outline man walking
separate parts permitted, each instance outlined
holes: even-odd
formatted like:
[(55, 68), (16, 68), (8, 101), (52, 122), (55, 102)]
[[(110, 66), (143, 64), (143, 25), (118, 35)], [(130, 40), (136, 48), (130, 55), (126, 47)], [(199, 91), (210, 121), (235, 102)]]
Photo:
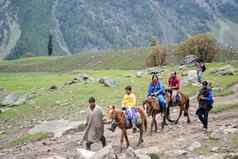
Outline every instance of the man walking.
[(208, 115), (209, 111), (212, 109), (213, 100), (212, 91), (209, 87), (208, 89), (208, 83), (207, 81), (203, 81), (202, 84), (202, 88), (199, 93), (197, 100), (198, 98), (199, 107), (196, 112), (197, 116), (198, 114), (199, 119), (203, 125), (203, 129), (206, 131), (207, 131), (208, 125)]
[(97, 105), (96, 106), (96, 101), (94, 97), (90, 97), (89, 100), (89, 109), (86, 121), (86, 127), (87, 125), (83, 139), (85, 142), (86, 140), (86, 148), (87, 150), (91, 150), (91, 145), (96, 142), (101, 141), (103, 147), (107, 146), (106, 145), (106, 140), (104, 136), (104, 130), (103, 113), (102, 108)]

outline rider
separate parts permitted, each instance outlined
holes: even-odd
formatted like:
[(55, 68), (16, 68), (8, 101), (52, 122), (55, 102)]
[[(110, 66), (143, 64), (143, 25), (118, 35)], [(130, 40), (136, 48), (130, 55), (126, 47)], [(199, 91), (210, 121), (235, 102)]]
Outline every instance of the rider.
[(176, 72), (172, 72), (170, 77), (168, 81), (168, 86), (169, 88), (172, 92), (172, 101), (174, 106), (179, 100), (179, 97), (178, 92), (180, 88), (180, 82), (178, 78), (177, 79), (177, 75)]
[(134, 93), (132, 93), (132, 88), (131, 86), (127, 86), (125, 89), (126, 94), (124, 96), (122, 102), (122, 110), (125, 111), (129, 119), (131, 119), (132, 124), (133, 128), (133, 132), (136, 132), (136, 112), (135, 108), (136, 104), (136, 97)]
[(166, 101), (164, 97), (165, 92), (164, 87), (162, 83), (162, 81), (160, 81), (158, 76), (157, 75), (153, 75), (152, 77), (152, 81), (149, 85), (148, 89), (148, 93), (147, 96), (150, 97), (155, 97), (157, 98), (159, 103), (162, 108), (165, 108), (166, 106)]

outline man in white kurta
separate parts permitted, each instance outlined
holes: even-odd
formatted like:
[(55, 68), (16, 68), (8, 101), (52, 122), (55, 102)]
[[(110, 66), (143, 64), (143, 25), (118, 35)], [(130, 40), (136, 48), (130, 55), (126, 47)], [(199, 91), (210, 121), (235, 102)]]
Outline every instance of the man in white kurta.
[(106, 145), (106, 141), (104, 135), (104, 130), (103, 113), (102, 109), (100, 106), (96, 105), (96, 101), (94, 97), (90, 97), (89, 100), (89, 108), (86, 122), (86, 126), (87, 126), (85, 131), (84, 138), (83, 138), (86, 142), (86, 147), (89, 151), (91, 148), (91, 146), (93, 143), (101, 141), (104, 148)]

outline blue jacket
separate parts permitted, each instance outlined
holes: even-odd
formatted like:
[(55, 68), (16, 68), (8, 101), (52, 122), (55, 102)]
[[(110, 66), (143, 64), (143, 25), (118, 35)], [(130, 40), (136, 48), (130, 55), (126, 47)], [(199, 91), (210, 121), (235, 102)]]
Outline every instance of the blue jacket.
[(164, 87), (161, 81), (158, 80), (158, 81), (155, 85), (152, 83), (151, 82), (148, 88), (147, 96), (151, 96), (153, 94), (157, 95), (155, 96), (164, 95)]

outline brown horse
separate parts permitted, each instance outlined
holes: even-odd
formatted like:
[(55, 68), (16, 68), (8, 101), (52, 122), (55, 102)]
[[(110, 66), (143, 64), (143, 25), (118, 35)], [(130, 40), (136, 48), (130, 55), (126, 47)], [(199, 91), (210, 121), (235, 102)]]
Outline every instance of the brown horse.
[(162, 130), (167, 123), (166, 122), (166, 109), (161, 109), (160, 105), (159, 104), (159, 103), (155, 97), (148, 97), (143, 103), (144, 110), (145, 110), (148, 116), (152, 116), (151, 129), (151, 134), (153, 130), (153, 127), (155, 127), (155, 132), (157, 132), (158, 128), (157, 124), (156, 117), (158, 114), (161, 114), (161, 116), (163, 119), (162, 124), (161, 122), (161, 126)]
[[(122, 147), (125, 137), (126, 143), (127, 148), (130, 146), (127, 134), (127, 129), (132, 129), (132, 125), (131, 123), (127, 124), (127, 121), (126, 116), (124, 112), (120, 110), (116, 110), (115, 107), (116, 106), (109, 106), (108, 113), (109, 117), (112, 121), (112, 124), (110, 130), (115, 131), (116, 127), (118, 127), (121, 129), (121, 133), (120, 146), (122, 152)], [(139, 121), (137, 121), (136, 126), (139, 130), (140, 134), (138, 142), (137, 146), (138, 145), (140, 145), (143, 141), (143, 135), (144, 129), (147, 130), (147, 119), (143, 109), (141, 108), (135, 108), (137, 109), (137, 113), (138, 115)]]
[(168, 106), (167, 109), (167, 119), (170, 121), (175, 122), (176, 125), (178, 123), (181, 116), (184, 111), (184, 116), (188, 117), (187, 118), (187, 123), (190, 123), (189, 111), (190, 103), (189, 97), (180, 92), (179, 93), (180, 99), (178, 103), (177, 102), (177, 107), (178, 105), (180, 109), (179, 114), (176, 120), (174, 121), (170, 119), (170, 106), (171, 108), (173, 104), (172, 95), (172, 90), (170, 89), (166, 89), (166, 97), (168, 98), (166, 98)]

